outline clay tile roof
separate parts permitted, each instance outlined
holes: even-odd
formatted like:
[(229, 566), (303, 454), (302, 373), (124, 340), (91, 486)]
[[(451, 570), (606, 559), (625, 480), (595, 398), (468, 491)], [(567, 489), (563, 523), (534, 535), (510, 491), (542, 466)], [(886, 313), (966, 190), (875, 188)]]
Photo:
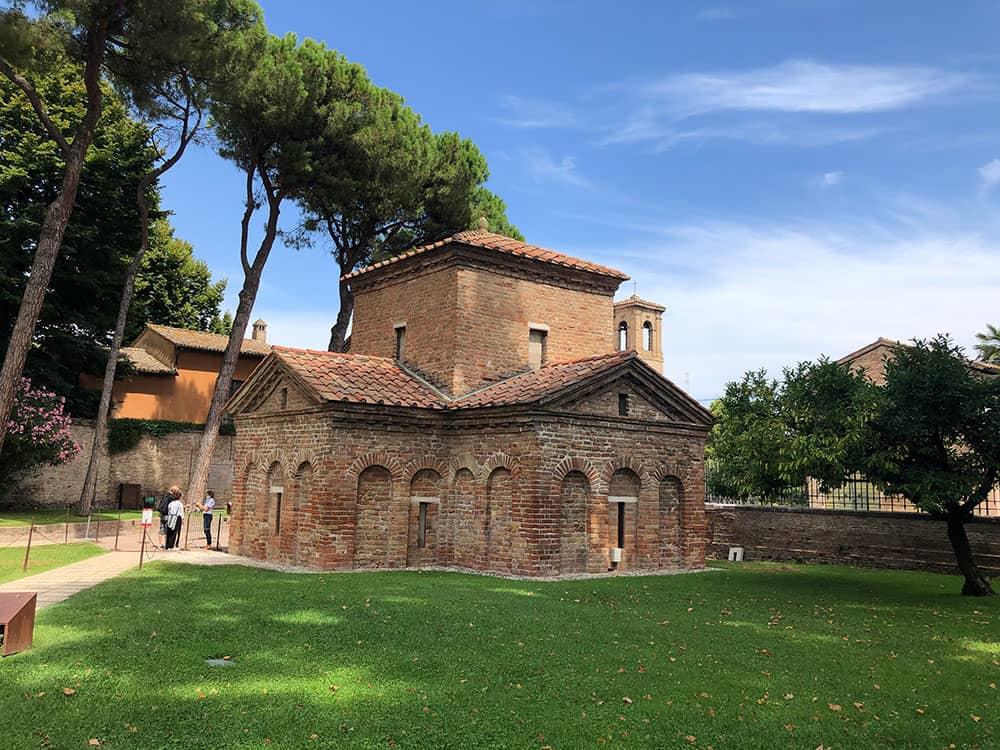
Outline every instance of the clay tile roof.
[(297, 349), (274, 346), (272, 352), (286, 364), (307, 384), (326, 400), (436, 409), (443, 408), (444, 402), (431, 391), (396, 365), (393, 360), (386, 358), (334, 352)]
[(451, 244), (459, 244), (498, 252), (519, 257), (536, 260), (560, 266), (625, 280), (630, 277), (621, 271), (579, 259), (483, 230), (468, 230), (456, 234), (437, 242), (412, 249), (388, 259), (345, 275), (343, 279), (350, 279), (419, 254), (424, 254)]
[(137, 373), (146, 374), (163, 374), (176, 375), (177, 371), (173, 368), (157, 359), (151, 354), (144, 349), (131, 347), (122, 347), (120, 350), (120, 356), (128, 359)]
[(634, 351), (624, 351), (577, 360), (548, 364), (538, 369), (505, 380), (457, 399), (451, 404), (451, 408), (470, 408), (534, 403), (547, 395), (609, 369), (621, 363), (637, 356)]
[[(178, 328), (155, 324), (147, 324), (148, 328), (161, 335), (179, 348), (215, 352), (224, 352), (230, 338), (224, 335)], [(244, 339), (241, 346), (241, 354), (256, 356), (266, 356), (271, 350), (271, 346), (264, 342), (252, 339)]]

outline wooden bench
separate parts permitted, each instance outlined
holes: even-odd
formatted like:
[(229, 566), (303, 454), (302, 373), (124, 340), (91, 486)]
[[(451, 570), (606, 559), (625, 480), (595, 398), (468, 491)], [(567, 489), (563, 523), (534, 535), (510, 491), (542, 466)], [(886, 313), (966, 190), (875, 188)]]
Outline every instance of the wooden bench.
[(2, 647), (0, 655), (5, 656), (29, 649), (32, 643), (35, 617), (37, 594), (33, 592), (18, 592), (14, 593), (0, 593), (0, 632), (2, 632)]

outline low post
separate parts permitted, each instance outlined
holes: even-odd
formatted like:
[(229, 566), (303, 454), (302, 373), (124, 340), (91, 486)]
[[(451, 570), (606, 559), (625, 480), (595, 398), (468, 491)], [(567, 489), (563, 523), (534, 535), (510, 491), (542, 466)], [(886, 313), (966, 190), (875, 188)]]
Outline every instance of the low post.
[(217, 527), (216, 540), (216, 549), (218, 552), (221, 548), (221, 532), (223, 521), (223, 514), (220, 514), (218, 523)]
[(138, 569), (141, 571), (142, 569), (144, 552), (146, 537), (146, 526), (142, 526), (143, 533), (140, 550), (140, 557)]
[(66, 507), (66, 516), (64, 536), (64, 544), (68, 542), (69, 520), (70, 514), (70, 507), (68, 504)]
[(91, 514), (88, 514), (87, 520), (87, 524), (85, 530), (85, 534), (84, 539), (88, 540), (90, 539), (89, 535), (91, 519)]
[(118, 551), (119, 545), (119, 540), (121, 524), (122, 509), (120, 505), (117, 521), (115, 538), (114, 551)]
[(188, 548), (188, 540), (190, 529), (190, 511), (187, 511), (185, 515), (181, 516), (184, 518), (184, 529), (185, 533), (184, 542), (184, 550), (186, 551)]
[(101, 522), (101, 516), (99, 511), (96, 525), (95, 536), (95, 543), (99, 543), (100, 526)]
[(28, 540), (23, 564), (22, 568), (22, 572), (26, 572), (28, 568), (34, 524), (34, 520), (32, 515), (30, 523)]

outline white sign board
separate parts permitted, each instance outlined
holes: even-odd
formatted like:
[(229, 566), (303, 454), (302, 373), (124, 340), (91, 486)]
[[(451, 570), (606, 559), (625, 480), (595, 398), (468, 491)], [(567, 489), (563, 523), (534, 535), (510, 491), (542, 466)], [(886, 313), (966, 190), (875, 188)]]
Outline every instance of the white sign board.
[(153, 518), (153, 509), (149, 508), (146, 508), (142, 510), (141, 526), (146, 527), (151, 527)]

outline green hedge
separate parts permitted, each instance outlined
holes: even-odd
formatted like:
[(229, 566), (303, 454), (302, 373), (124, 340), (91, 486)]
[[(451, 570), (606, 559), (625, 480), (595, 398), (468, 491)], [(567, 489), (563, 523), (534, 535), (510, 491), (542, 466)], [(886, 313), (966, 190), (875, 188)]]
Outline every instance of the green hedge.
[[(122, 453), (135, 447), (143, 436), (157, 438), (164, 437), (172, 433), (190, 431), (202, 431), (205, 424), (161, 420), (121, 418), (110, 420), (108, 428), (108, 449), (110, 454)], [(230, 422), (223, 422), (218, 433), (225, 435), (235, 435), (235, 426)]]

